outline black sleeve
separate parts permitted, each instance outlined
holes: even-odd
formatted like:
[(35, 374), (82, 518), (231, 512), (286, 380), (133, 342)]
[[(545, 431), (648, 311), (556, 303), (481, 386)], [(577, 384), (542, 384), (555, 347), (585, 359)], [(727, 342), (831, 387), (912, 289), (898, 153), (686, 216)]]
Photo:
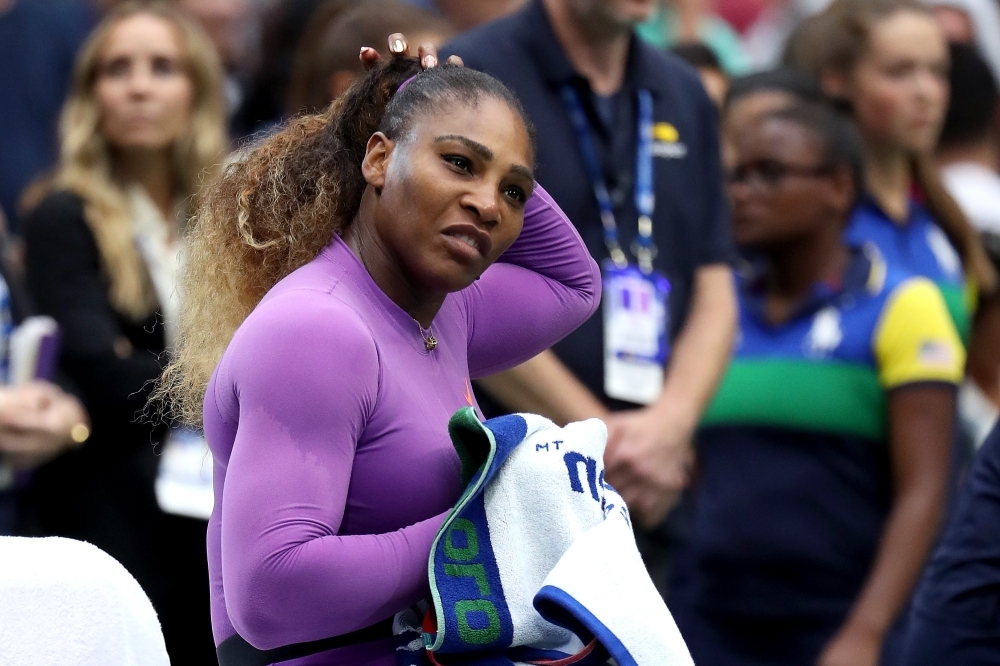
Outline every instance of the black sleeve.
[(721, 163), (718, 110), (708, 97), (699, 80), (694, 96), (699, 106), (698, 117), (701, 123), (701, 139), (700, 144), (703, 151), (703, 195), (706, 199), (704, 203), (704, 226), (698, 236), (702, 241), (696, 255), (695, 265), (700, 266), (723, 263), (731, 263), (735, 258), (735, 250), (732, 237), (730, 206), (724, 188), (724, 182)]
[(145, 405), (151, 380), (157, 379), (161, 369), (157, 356), (150, 350), (136, 349), (123, 358), (115, 352), (115, 343), (125, 338), (117, 315), (110, 304), (108, 287), (101, 271), (99, 253), (92, 233), (84, 218), (82, 201), (72, 194), (60, 193), (48, 196), (27, 217), (23, 229), (26, 248), (27, 282), (29, 292), (39, 312), (54, 317), (61, 329), (61, 366), (80, 391), (89, 409), (130, 422)]

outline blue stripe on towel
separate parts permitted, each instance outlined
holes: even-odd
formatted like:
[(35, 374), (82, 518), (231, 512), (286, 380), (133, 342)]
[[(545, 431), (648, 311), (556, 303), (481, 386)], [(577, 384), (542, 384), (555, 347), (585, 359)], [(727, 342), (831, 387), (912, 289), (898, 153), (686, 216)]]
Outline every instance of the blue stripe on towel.
[(638, 666), (638, 664), (618, 638), (600, 620), (562, 589), (547, 585), (541, 588), (534, 598), (533, 605), (542, 617), (554, 624), (568, 628), (582, 637), (589, 634), (596, 637), (620, 666)]
[(426, 642), (439, 654), (500, 651), (509, 646), (513, 638), (513, 627), (491, 541), (485, 510), (484, 489), (505, 460), (526, 437), (528, 425), (523, 418), (515, 415), (494, 419), (485, 424), (480, 423), (471, 409), (463, 409), (452, 417), (448, 429), (463, 462), (463, 477), (470, 476), (471, 469), (475, 469), (468, 489), (446, 521), (434, 544), (431, 583), (440, 632)]
[(471, 651), (497, 651), (509, 646), (513, 638), (513, 624), (505, 598), (486, 520), (483, 495), (480, 493), (470, 499), (461, 512), (450, 524), (438, 544), (434, 560), (435, 578), (443, 609), (446, 614), (444, 643), (436, 650), (442, 654)]

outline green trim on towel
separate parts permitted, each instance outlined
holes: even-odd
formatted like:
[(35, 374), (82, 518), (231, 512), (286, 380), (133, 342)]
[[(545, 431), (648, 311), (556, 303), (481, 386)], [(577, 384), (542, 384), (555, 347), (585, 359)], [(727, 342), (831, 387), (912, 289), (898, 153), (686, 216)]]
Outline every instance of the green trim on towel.
[[(434, 557), (440, 541), (472, 497), (476, 495), (485, 482), (485, 474), (480, 474), (473, 484), (472, 480), (477, 471), (490, 469), (498, 448), (493, 434), (478, 418), (472, 407), (465, 407), (454, 414), (449, 421), (448, 428), (449, 434), (459, 456), (462, 466), (462, 481), (466, 486), (461, 497), (445, 519), (434, 538), (428, 563), (428, 571), (431, 594), (438, 625), (435, 639), (430, 642), (428, 633), (423, 635), (426, 649), (433, 651), (440, 649), (446, 634), (446, 619), (434, 569)], [(480, 435), (485, 436), (489, 449), (483, 458), (481, 449), (482, 441)], [(476, 459), (483, 459), (480, 464), (476, 466)]]

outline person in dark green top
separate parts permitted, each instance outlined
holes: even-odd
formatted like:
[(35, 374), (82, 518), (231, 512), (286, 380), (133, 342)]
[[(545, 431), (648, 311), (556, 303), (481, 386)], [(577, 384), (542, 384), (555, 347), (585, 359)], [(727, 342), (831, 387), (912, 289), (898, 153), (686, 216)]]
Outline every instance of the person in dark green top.
[(956, 385), (963, 377), (964, 351), (940, 290), (928, 278), (888, 265), (875, 244), (849, 245), (842, 234), (857, 200), (862, 176), (860, 142), (850, 122), (825, 107), (800, 104), (763, 114), (734, 140), (728, 182), (734, 206), (734, 236), (751, 267), (739, 281), (740, 323), (735, 359), (706, 415), (697, 439), (697, 471), (689, 497), (693, 526), (675, 561), (668, 602), (696, 663), (724, 666), (778, 665), (867, 666), (891, 663), (903, 633), (898, 623), (936, 534), (947, 485)]

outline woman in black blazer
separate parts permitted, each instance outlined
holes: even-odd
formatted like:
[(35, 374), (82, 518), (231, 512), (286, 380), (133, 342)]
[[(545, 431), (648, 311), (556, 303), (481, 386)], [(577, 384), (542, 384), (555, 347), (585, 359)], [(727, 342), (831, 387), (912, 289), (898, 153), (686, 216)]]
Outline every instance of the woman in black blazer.
[(100, 254), (84, 215), (84, 200), (76, 194), (63, 190), (46, 196), (27, 218), (23, 228), (26, 250), (28, 288), (39, 311), (55, 318), (60, 326), (62, 338), (61, 368), (78, 389), (93, 423), (91, 438), (84, 447), (66, 453), (35, 472), (28, 498), (38, 529), (45, 534), (65, 536), (89, 541), (114, 556), (133, 574), (152, 598), (163, 595), (157, 575), (162, 544), (157, 543), (158, 513), (154, 492), (157, 464), (154, 445), (162, 441), (167, 427), (138, 418), (148, 396), (148, 386), (158, 378), (165, 346), (164, 329), (155, 310), (138, 322), (113, 308), (102, 273)]
[(204, 521), (168, 515), (159, 509), (154, 489), (160, 452), (168, 429), (141, 416), (153, 384), (160, 375), (171, 340), (177, 306), (174, 282), (180, 256), (180, 235), (201, 183), (213, 176), (225, 148), (221, 69), (208, 38), (193, 23), (164, 4), (125, 3), (109, 14), (90, 37), (78, 56), (72, 89), (60, 122), (61, 160), (54, 173), (27, 193), (26, 204), (31, 210), (24, 221), (28, 288), (40, 312), (55, 317), (62, 331), (61, 368), (78, 389), (92, 420), (92, 433), (87, 445), (63, 455), (37, 471), (28, 497), (39, 533), (87, 540), (117, 558), (138, 580), (158, 610), (172, 662), (185, 664), (214, 663), (214, 648), (209, 623)]

